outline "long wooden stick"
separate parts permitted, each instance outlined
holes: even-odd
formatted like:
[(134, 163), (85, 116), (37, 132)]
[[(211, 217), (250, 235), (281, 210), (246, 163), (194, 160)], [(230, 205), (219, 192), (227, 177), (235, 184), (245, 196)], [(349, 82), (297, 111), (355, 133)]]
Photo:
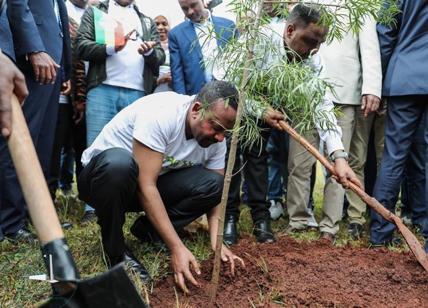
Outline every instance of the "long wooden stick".
[(38, 237), (42, 245), (57, 239), (65, 238), (51, 198), (47, 186), (46, 181), (41, 168), (21, 107), (16, 97), (12, 96), (12, 132), (8, 139), (8, 145), (9, 149), (27, 205), (32, 222), (37, 232)]
[[(405, 226), (400, 218), (387, 209), (378, 201), (374, 198), (370, 196), (362, 189), (354, 183), (349, 182), (349, 188), (354, 192), (371, 208), (382, 216), (382, 217), (390, 222), (395, 224), (409, 246), (410, 249), (418, 261), (427, 272), (428, 270), (428, 258), (426, 253), (414, 234)], [(337, 177), (334, 167), (321, 153), (299, 134), (285, 121), (280, 121), (281, 128), (285, 131), (294, 139), (298, 142), (320, 162), (333, 176)]]
[[(224, 222), (227, 203), (234, 164), (235, 164), (237, 147), (239, 134), (239, 130), (234, 130), (232, 136), (228, 160), (224, 182), (220, 206), (220, 215), (218, 225), (214, 263), (211, 282), (210, 299), (209, 307), (214, 307), (218, 288), (221, 263), (221, 249), (223, 244)], [(245, 101), (245, 94), (244, 90), (249, 78), (249, 67), (254, 57), (253, 49), (255, 44), (249, 46), (247, 54), (247, 60), (245, 64), (242, 81), (239, 90), (239, 102), (235, 124), (235, 127), (240, 127)], [(260, 0), (260, 1), (255, 21), (255, 28), (257, 29), (259, 24), (264, 0)]]

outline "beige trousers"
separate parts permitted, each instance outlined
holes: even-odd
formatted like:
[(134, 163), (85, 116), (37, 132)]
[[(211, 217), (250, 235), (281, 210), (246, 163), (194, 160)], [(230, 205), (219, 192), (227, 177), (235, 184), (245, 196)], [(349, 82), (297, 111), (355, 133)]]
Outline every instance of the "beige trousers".
[[(384, 146), (384, 133), (385, 115), (370, 114), (367, 118), (364, 116), (360, 109), (359, 109), (356, 115), (355, 127), (350, 147), (350, 159), (349, 164), (356, 174), (360, 181), (364, 184), (364, 169), (367, 155), (367, 151), (371, 130), (374, 129), (374, 139), (376, 156), (377, 168), (379, 170), (381, 160)], [(365, 224), (365, 219), (364, 214), (366, 210), (366, 205), (356, 194), (351, 191), (347, 191), (347, 198), (349, 202), (349, 206), (347, 212), (350, 224), (351, 223)]]
[[(310, 154), (300, 145), (291, 138), (288, 163), (288, 171), (289, 173), (287, 191), (287, 207), (290, 219), (290, 226), (297, 229), (303, 228), (307, 226), (309, 216), (306, 209), (309, 200), (310, 188), (310, 176), (312, 171), (312, 167), (315, 162), (315, 158)], [(319, 224), (321, 232), (327, 232), (335, 235), (339, 229), (339, 223), (342, 217), (344, 196), (345, 192), (341, 185), (329, 177), (326, 181), (324, 189), (324, 197), (322, 210), (323, 214), (322, 218)], [(351, 140), (355, 123), (356, 112), (361, 106), (341, 105), (336, 105), (340, 113), (337, 118), (338, 124), (342, 129), (342, 141), (346, 151), (349, 152)], [(319, 139), (318, 134), (314, 131), (304, 133), (304, 137), (313, 145), (318, 149), (319, 143)]]

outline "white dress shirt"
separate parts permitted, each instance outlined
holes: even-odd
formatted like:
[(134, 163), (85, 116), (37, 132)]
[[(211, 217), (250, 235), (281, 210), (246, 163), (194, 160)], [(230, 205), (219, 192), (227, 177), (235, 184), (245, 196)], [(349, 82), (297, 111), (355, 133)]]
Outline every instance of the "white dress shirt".
[(204, 63), (205, 67), (205, 76), (206, 82), (212, 81), (213, 75), (213, 70), (214, 60), (216, 57), (218, 51), (217, 40), (214, 34), (214, 25), (209, 10), (205, 10), (208, 16), (203, 22), (199, 23), (193, 23), (198, 41), (201, 48)]

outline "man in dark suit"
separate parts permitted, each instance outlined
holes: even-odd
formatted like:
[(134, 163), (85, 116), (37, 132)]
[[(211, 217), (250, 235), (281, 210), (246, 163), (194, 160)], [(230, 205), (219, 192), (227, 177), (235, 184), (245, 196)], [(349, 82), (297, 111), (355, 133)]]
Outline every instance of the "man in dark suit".
[[(420, 121), (424, 121), (424, 133), (425, 145), (428, 141), (428, 85), (426, 81), (428, 76), (428, 64), (426, 60), (428, 56), (428, 2), (420, 0), (404, 0), (399, 2), (400, 13), (395, 17), (395, 23), (390, 25), (378, 25), (378, 30), (381, 52), (382, 65), (384, 74), (383, 91), (383, 96), (387, 98), (388, 106), (385, 130), (385, 146), (379, 175), (375, 186), (374, 195), (384, 206), (393, 211), (397, 200), (404, 169), (409, 156), (412, 143)], [(371, 242), (374, 246), (378, 246), (393, 243), (393, 232), (396, 226), (384, 220), (379, 214), (372, 212)], [(425, 195), (417, 196), (424, 199), (423, 204), (427, 205), (428, 197), (428, 183), (425, 179)], [(425, 219), (423, 230), (426, 237), (428, 229), (427, 218), (427, 209), (425, 209)], [(425, 150), (424, 164), (426, 177), (428, 152)]]
[[(212, 72), (213, 58), (218, 48), (222, 48), (235, 34), (235, 24), (228, 19), (212, 16), (208, 10), (204, 8), (203, 0), (180, 0), (178, 1), (187, 20), (173, 28), (169, 33), (169, 43), (172, 83), (173, 90), (180, 94), (192, 95), (197, 94), (206, 83), (212, 80)], [(214, 30), (216, 35), (210, 34)]]
[[(49, 175), (49, 168), (58, 111), (58, 100), (62, 82), (69, 80), (70, 62), (70, 43), (68, 27), (68, 19), (64, 1), (60, 0), (7, 0), (7, 14), (13, 38), (17, 65), (24, 74), (29, 91), (29, 95), (23, 107), (23, 111), (45, 176)], [(34, 236), (25, 228), (26, 208), (24, 199), (18, 183), (17, 177), (4, 140), (0, 140), (0, 167), (3, 173), (0, 179), (0, 229), (9, 240), (16, 241), (30, 239)]]

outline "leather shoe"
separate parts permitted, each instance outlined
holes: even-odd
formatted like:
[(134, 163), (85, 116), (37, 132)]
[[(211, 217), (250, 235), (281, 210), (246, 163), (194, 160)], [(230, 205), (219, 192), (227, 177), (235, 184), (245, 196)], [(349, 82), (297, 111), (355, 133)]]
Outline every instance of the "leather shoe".
[(14, 244), (23, 243), (28, 243), (32, 244), (37, 242), (37, 238), (36, 235), (31, 232), (27, 229), (25, 228), (20, 228), (17, 232), (10, 234), (8, 234), (4, 237), (7, 239), (12, 243)]
[(233, 215), (228, 215), (226, 218), (225, 222), (224, 231), (223, 241), (226, 245), (230, 246), (237, 243), (239, 238), (239, 235), (237, 229), (237, 218)]
[(348, 227), (348, 233), (351, 237), (353, 240), (357, 240), (361, 239), (362, 234), (363, 230), (363, 226), (361, 224), (355, 223), (350, 223)]
[(256, 239), (259, 243), (270, 243), (275, 242), (275, 238), (271, 229), (270, 223), (270, 219), (264, 219), (254, 224), (254, 228), (253, 233), (255, 235)]
[(126, 249), (122, 256), (122, 257), (114, 259), (111, 265), (112, 267), (117, 264), (123, 262), (137, 274), (143, 283), (147, 283), (151, 281), (151, 278), (147, 270), (138, 260), (129, 249)]

